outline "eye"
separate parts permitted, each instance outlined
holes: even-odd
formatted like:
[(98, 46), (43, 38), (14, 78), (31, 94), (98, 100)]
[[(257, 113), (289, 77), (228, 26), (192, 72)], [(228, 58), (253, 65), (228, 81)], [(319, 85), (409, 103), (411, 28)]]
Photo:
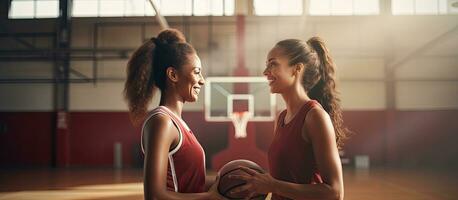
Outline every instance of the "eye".
[(266, 67), (269, 68), (271, 68), (275, 66), (275, 63), (274, 62), (271, 62), (267, 63)]
[(194, 73), (196, 74), (200, 74), (201, 72), (202, 71), (198, 68), (195, 68)]

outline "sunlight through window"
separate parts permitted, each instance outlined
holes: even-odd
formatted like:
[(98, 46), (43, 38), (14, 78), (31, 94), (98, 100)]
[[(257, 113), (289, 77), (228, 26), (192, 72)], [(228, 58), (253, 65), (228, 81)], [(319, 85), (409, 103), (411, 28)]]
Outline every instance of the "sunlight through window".
[(323, 16), (330, 15), (379, 15), (379, 0), (310, 0), (309, 5), (309, 14), (312, 15), (325, 15)]
[(433, 15), (454, 14), (458, 14), (458, 0), (392, 0), (391, 4), (392, 6), (392, 14), (395, 15)]
[(254, 9), (255, 15), (262, 16), (293, 16), (302, 15), (303, 11), (303, 1), (301, 0), (290, 0), (286, 1), (276, 0), (254, 0)]
[(15, 0), (11, 2), (11, 6), (9, 12), (9, 18), (13, 19), (36, 18), (54, 18), (58, 17), (59, 7), (59, 0)]

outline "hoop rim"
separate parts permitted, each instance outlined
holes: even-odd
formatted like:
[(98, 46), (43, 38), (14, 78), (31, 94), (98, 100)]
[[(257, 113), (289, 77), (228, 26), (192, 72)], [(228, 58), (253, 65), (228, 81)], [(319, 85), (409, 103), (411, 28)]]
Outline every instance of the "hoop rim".
[(246, 115), (248, 115), (248, 118), (252, 118), (253, 117), (253, 113), (249, 111), (234, 111), (236, 112), (231, 112), (229, 116), (229, 118), (233, 121), (234, 118), (238, 118), (235, 116), (242, 116), (239, 118), (243, 118)]

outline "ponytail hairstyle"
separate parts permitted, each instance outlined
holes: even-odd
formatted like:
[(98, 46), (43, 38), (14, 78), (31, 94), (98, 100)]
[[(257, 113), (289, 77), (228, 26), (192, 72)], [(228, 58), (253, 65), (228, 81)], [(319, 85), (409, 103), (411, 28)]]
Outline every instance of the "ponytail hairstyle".
[(163, 93), (166, 89), (166, 80), (167, 78), (166, 71), (168, 67), (172, 67), (178, 70), (185, 64), (189, 62), (189, 56), (196, 53), (195, 52), (194, 48), (186, 42), (184, 35), (179, 31), (175, 29), (165, 29), (158, 36), (150, 39), (145, 42), (138, 48), (135, 51), (130, 58), (127, 64), (127, 79), (124, 88), (124, 96), (128, 104), (130, 117), (134, 125), (139, 125), (146, 115), (148, 107), (152, 100), (157, 88)]
[(275, 45), (281, 48), (289, 58), (289, 65), (292, 66), (301, 63), (304, 65), (304, 70), (302, 80), (302, 85), (310, 98), (316, 100), (321, 104), (325, 111), (329, 114), (335, 130), (337, 147), (340, 149), (343, 147), (344, 141), (347, 137), (348, 129), (343, 126), (342, 109), (340, 103), (339, 93), (336, 89), (335, 74), (335, 65), (323, 40), (319, 37), (312, 37), (306, 42), (301, 40), (293, 39), (282, 40)]

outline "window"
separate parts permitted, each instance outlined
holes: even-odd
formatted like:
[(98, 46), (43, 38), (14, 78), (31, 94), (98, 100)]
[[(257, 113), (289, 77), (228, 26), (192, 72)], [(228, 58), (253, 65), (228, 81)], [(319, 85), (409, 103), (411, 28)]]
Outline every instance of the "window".
[(235, 0), (224, 0), (224, 13), (227, 17), (228, 16), (234, 15), (235, 11)]
[(222, 15), (229, 16), (234, 15), (235, 9), (235, 0), (192, 0), (193, 5), (192, 6), (192, 11), (193, 15), (198, 16), (224, 16)]
[(35, 18), (55, 18), (59, 16), (59, 4), (58, 0), (38, 0), (36, 1)]
[(155, 15), (154, 11), (148, 0), (73, 0), (73, 17), (111, 17), (134, 16), (144, 16)]
[(262, 16), (293, 16), (302, 15), (303, 13), (303, 0), (290, 0), (286, 1), (276, 0), (254, 0), (254, 9), (255, 15)]
[(392, 0), (392, 11), (393, 15), (431, 15), (450, 14), (454, 14), (458, 13), (458, 0)]
[[(73, 0), (72, 16), (77, 17), (114, 17), (137, 16), (152, 16), (156, 14), (149, 0)], [(199, 16), (203, 16), (214, 15), (212, 16), (234, 15), (235, 9), (235, 0), (153, 0), (160, 10), (162, 15), (167, 16), (189, 16), (194, 15)], [(33, 18), (55, 18), (59, 16), (59, 0), (12, 0), (8, 18), (16, 19)]]
[[(156, 14), (149, 0), (73, 0), (73, 16), (78, 17), (109, 17), (132, 16), (152, 16)], [(235, 7), (235, 0), (153, 0), (156, 4), (162, 15), (167, 16), (189, 16), (193, 15), (204, 16), (213, 15), (217, 16), (226, 15), (233, 15)]]
[(309, 9), (309, 14), (312, 15), (379, 15), (379, 0), (310, 0)]
[(159, 9), (162, 15), (167, 16), (188, 16), (192, 15), (192, 1), (190, 0), (162, 0), (158, 2)]
[(126, 9), (125, 3), (127, 3), (127, 1), (121, 0), (101, 0), (99, 3), (99, 16), (106, 17), (115, 17), (124, 16), (125, 14), (125, 7)]
[(58, 17), (59, 5), (58, 0), (12, 0), (9, 12), (9, 18), (15, 19), (28, 18), (54, 18)]
[[(128, 0), (130, 1), (126, 1), (124, 7), (125, 5), (125, 15), (128, 16), (144, 16), (145, 14), (145, 4), (146, 0)], [(148, 10), (147, 13), (151, 13), (151, 15), (153, 15), (155, 14), (152, 8), (150, 9), (152, 10)]]
[(90, 0), (74, 0), (73, 3), (73, 11), (72, 15), (78, 17), (84, 17), (97, 16), (98, 11), (99, 3), (98, 1)]
[(194, 0), (193, 10), (193, 14), (197, 16), (206, 16), (210, 15), (215, 16), (229, 15), (233, 15), (234, 14), (235, 4), (234, 0)]

